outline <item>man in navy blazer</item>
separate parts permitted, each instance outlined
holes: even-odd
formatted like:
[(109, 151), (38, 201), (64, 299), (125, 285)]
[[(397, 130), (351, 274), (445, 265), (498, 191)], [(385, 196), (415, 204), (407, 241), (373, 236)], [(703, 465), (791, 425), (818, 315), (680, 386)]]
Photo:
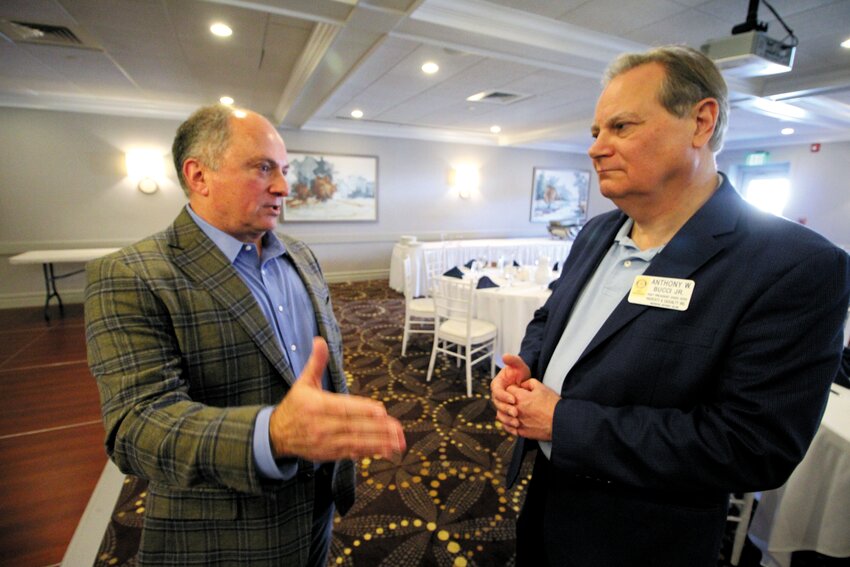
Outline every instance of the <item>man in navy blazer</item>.
[(850, 294), (850, 269), (847, 254), (807, 228), (757, 210), (742, 200), (725, 176), (716, 171), (715, 154), (721, 147), (728, 114), (726, 85), (714, 64), (694, 49), (671, 46), (619, 57), (609, 68), (591, 128), (595, 141), (589, 149), (603, 194), (620, 208), (592, 219), (577, 236), (554, 293), (529, 323), (519, 356), (505, 355), (505, 367), (492, 382), (492, 398), (502, 426), (518, 438), (508, 476), (509, 486), (515, 482), (522, 459), (529, 450), (539, 448), (517, 528), (517, 565), (706, 567), (716, 565), (730, 492), (770, 489), (782, 485), (804, 454), (816, 430), (842, 352), (842, 323)]

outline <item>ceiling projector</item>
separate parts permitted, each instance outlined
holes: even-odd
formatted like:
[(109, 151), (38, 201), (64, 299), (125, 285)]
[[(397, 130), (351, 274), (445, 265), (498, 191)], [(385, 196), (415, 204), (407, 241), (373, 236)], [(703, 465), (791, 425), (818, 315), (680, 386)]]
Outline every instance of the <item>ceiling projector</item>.
[(730, 76), (745, 77), (755, 77), (786, 72), (791, 70), (795, 53), (795, 46), (768, 37), (764, 31), (754, 30), (744, 33), (740, 33), (727, 38), (711, 40), (701, 46), (701, 51), (716, 63), (720, 69)]

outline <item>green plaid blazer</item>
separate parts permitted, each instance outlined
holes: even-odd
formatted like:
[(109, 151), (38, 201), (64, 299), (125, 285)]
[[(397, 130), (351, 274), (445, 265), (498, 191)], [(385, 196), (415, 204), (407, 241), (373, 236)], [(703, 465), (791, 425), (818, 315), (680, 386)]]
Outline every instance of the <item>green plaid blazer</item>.
[[(314, 492), (313, 463), (300, 460), (298, 475), (286, 482), (261, 478), (254, 464), (252, 440), (255, 417), (262, 406), (278, 403), (296, 379), (263, 313), (231, 264), (183, 210), (169, 229), (88, 264), (85, 309), (88, 360), (99, 389), (106, 434), (106, 452), (122, 471), (149, 480), (139, 563), (154, 565), (304, 565), (309, 550)], [(333, 313), (329, 292), (316, 259), (304, 243), (280, 235), (311, 297), (320, 333), (329, 344), (329, 372), (336, 392), (346, 392), (341, 335)], [(335, 462), (332, 489), (338, 512), (344, 514), (354, 501), (354, 464), (347, 460)]]

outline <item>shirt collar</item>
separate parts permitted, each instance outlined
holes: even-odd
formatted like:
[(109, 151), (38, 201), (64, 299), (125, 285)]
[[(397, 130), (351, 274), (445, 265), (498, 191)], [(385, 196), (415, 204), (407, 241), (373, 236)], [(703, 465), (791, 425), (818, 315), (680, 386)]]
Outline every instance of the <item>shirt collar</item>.
[(616, 244), (621, 250), (632, 254), (637, 258), (649, 261), (663, 249), (664, 245), (642, 251), (629, 236), (634, 224), (634, 220), (628, 217), (626, 221), (620, 229), (614, 239)]
[[(223, 231), (205, 221), (193, 211), (190, 205), (187, 205), (187, 210), (189, 214), (202, 231), (221, 251), (230, 263), (234, 263), (238, 255), (244, 248), (246, 244), (240, 241)], [(262, 256), (263, 260), (281, 255), (287, 252), (285, 246), (273, 232), (267, 232), (263, 237)]]

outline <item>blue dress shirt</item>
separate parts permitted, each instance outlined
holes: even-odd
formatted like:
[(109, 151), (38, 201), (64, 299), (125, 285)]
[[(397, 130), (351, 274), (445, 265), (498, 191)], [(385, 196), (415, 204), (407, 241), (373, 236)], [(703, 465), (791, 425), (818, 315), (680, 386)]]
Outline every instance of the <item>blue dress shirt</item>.
[[(212, 240), (234, 267), (241, 278), (252, 293), (273, 330), (282, 351), (287, 358), (294, 374), (299, 376), (311, 353), (313, 337), (319, 334), (314, 310), (307, 291), (296, 269), (287, 256), (285, 246), (272, 231), (263, 235), (261, 255), (257, 254), (254, 244), (242, 242), (206, 222), (187, 206), (189, 214), (204, 233)], [(254, 459), (260, 473), (267, 478), (286, 480), (293, 477), (297, 471), (297, 462), (296, 458), (275, 460), (272, 451), (268, 432), (270, 419), (274, 406), (262, 408), (256, 420), (253, 439)], [(330, 378), (326, 369), (322, 380), (324, 389), (330, 389)]]

